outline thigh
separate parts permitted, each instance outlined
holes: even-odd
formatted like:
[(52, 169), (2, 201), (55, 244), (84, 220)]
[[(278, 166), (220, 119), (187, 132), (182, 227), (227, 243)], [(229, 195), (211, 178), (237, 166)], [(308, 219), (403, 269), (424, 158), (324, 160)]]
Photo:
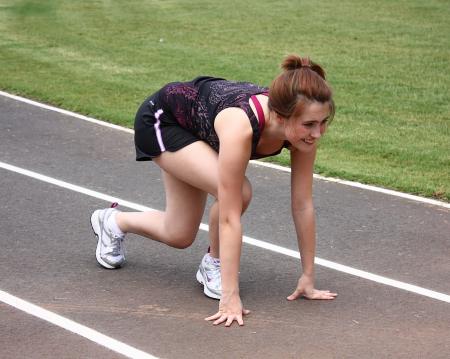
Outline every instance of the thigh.
[(166, 194), (166, 207), (164, 221), (166, 231), (171, 241), (184, 241), (192, 243), (195, 238), (205, 208), (207, 193), (186, 183), (169, 173), (163, 170), (163, 178)]
[(202, 141), (197, 141), (175, 152), (164, 152), (153, 160), (163, 171), (182, 182), (194, 188), (210, 194), (217, 198), (218, 184), (218, 155), (209, 145)]

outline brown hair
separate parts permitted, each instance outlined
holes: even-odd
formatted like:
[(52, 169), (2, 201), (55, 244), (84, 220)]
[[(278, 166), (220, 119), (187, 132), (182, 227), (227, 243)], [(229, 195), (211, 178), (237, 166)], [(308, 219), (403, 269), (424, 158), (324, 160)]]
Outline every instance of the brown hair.
[(332, 91), (325, 79), (325, 72), (321, 66), (313, 62), (308, 58), (303, 58), (297, 55), (291, 54), (284, 59), (281, 65), (283, 72), (275, 78), (269, 89), (269, 109), (274, 111), (281, 116), (288, 119), (292, 116), (300, 116), (307, 103), (314, 101), (330, 104), (330, 113), (329, 122), (334, 117), (335, 107), (332, 97)]

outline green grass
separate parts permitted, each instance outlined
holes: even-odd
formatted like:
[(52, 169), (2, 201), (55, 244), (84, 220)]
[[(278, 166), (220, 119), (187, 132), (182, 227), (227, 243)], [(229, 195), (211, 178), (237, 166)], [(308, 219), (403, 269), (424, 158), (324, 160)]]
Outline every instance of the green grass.
[[(170, 81), (190, 79), (202, 73), (267, 85), (278, 72), (278, 65), (284, 55), (292, 52), (307, 54), (326, 68), (329, 80), (334, 89), (337, 106), (336, 118), (320, 145), (316, 169), (321, 174), (354, 180), (450, 201), (450, 2), (442, 0), (374, 1), (369, 2), (344, 0), (320, 1), (163, 1), (24, 1), (0, 0), (0, 88), (91, 116), (131, 127), (137, 106), (149, 94)], [(273, 160), (286, 164), (289, 158), (283, 154)]]

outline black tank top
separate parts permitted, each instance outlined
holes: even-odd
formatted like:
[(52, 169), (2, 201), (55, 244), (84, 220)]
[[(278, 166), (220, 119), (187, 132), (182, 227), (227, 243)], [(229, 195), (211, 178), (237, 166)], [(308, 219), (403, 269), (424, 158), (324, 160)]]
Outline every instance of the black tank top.
[[(219, 140), (214, 128), (214, 121), (219, 112), (227, 108), (234, 107), (241, 108), (247, 115), (253, 130), (252, 147), (252, 152), (251, 159), (263, 157), (256, 154), (256, 149), (261, 133), (261, 128), (257, 118), (251, 108), (249, 102), (251, 96), (263, 93), (267, 93), (269, 89), (247, 82), (238, 82), (228, 81), (224, 79), (202, 76), (188, 82), (177, 82), (169, 83), (160, 90), (158, 94), (158, 105), (161, 106), (166, 114), (170, 113), (179, 125), (210, 145), (217, 153), (220, 147)], [(282, 150), (281, 150), (271, 155), (277, 154)]]

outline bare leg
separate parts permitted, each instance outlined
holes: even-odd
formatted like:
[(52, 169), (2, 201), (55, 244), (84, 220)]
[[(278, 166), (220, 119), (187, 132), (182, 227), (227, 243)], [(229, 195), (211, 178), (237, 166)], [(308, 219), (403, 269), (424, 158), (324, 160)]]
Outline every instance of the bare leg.
[(204, 211), (207, 194), (203, 191), (193, 187), (179, 180), (173, 176), (163, 171), (163, 176), (166, 193), (166, 207), (165, 211), (136, 212), (137, 213), (121, 212), (116, 215), (116, 220), (119, 227), (125, 232), (129, 232), (141, 235), (164, 243), (170, 246), (178, 248), (185, 248), (192, 244), (196, 236), (201, 218)]
[(203, 214), (208, 193), (217, 196), (217, 154), (205, 143), (198, 141), (176, 152), (165, 152), (153, 160), (162, 169), (166, 198), (166, 206), (165, 211), (137, 212), (121, 212), (116, 215), (117, 224), (122, 231), (138, 234), (164, 243), (177, 248), (186, 248), (194, 241)]
[[(166, 197), (166, 208), (164, 212), (159, 211), (131, 213), (122, 212), (116, 216), (117, 223), (123, 231), (138, 234), (167, 244), (179, 248), (184, 248), (192, 244), (198, 229), (205, 206), (206, 197), (208, 193), (217, 198), (218, 182), (218, 155), (206, 143), (198, 141), (176, 152), (165, 152), (153, 160), (162, 168)], [(216, 201), (213, 205), (210, 212), (210, 238), (211, 256), (219, 258), (218, 206)], [(245, 178), (243, 190), (243, 212), (248, 207), (252, 194), (250, 182)]]
[(219, 211), (218, 202), (216, 199), (210, 209), (209, 216), (209, 231), (210, 251), (210, 255), (215, 258), (219, 258), (220, 254), (219, 247), (219, 225), (218, 221), (219, 217)]

